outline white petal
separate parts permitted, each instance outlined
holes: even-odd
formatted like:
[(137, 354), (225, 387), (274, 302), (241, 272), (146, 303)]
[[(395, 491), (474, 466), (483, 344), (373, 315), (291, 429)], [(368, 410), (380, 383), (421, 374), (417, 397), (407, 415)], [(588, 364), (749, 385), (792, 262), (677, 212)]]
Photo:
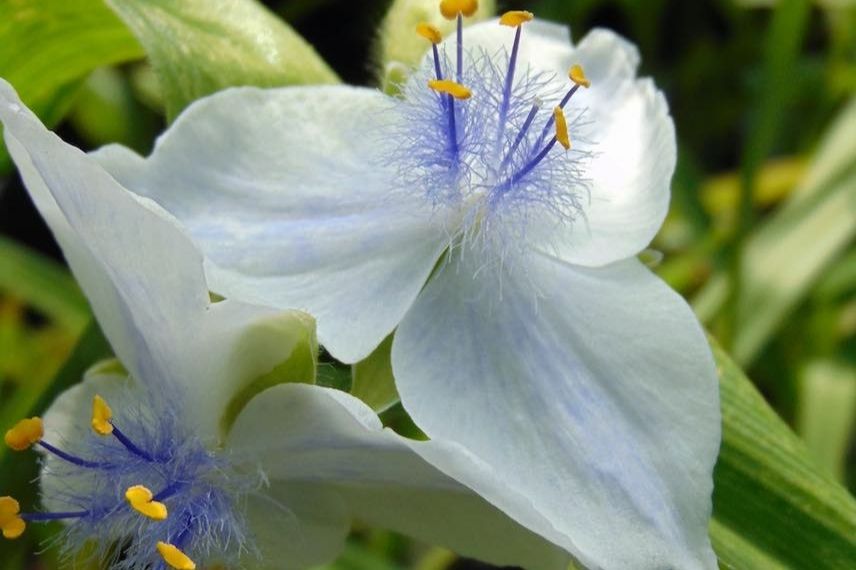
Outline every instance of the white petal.
[(474, 267), (453, 261), (429, 283), (397, 331), (393, 347), (393, 368), (403, 403), (415, 421), (433, 439), (456, 441), (492, 466), (510, 489), (519, 489), (565, 538), (562, 544), (591, 567), (648, 569), (667, 568), (697, 569), (717, 567), (706, 533), (711, 506), (712, 472), (721, 435), (716, 376), (710, 352), (701, 329), (684, 301), (634, 259), (598, 269), (577, 268), (534, 253), (526, 273), (506, 275), (500, 284), (475, 275)]
[(244, 561), (247, 567), (259, 570), (296, 570), (318, 566), (331, 561), (343, 550), (350, 527), (346, 506), (338, 495), (310, 484), (292, 483), (286, 484), (274, 480), (268, 488), (249, 498), (247, 506), (247, 518), (254, 543), (259, 552), (247, 555)]
[[(433, 466), (429, 461), (458, 466), (458, 470), (487, 486), (492, 486), (493, 473), (457, 447), (431, 442), (412, 442), (383, 429), (377, 415), (363, 403), (345, 393), (313, 386), (292, 384), (275, 387), (257, 396), (242, 412), (235, 424), (228, 440), (229, 449), (257, 459), (279, 491), (296, 486), (339, 499), (344, 507), (343, 520), (355, 519), (409, 534), (426, 541), (447, 546), (465, 555), (477, 557), (492, 563), (522, 565), (535, 570), (565, 570), (569, 557), (557, 547), (520, 526), (465, 487)], [(286, 550), (298, 550), (297, 546), (284, 543), (303, 534), (282, 533), (281, 539)], [(330, 520), (328, 538), (341, 532), (341, 521)], [(300, 510), (283, 500), (284, 509)], [(333, 559), (338, 553), (331, 548), (327, 559)], [(511, 491), (508, 500), (517, 495)]]
[[(305, 315), (272, 311), (227, 301), (211, 306), (203, 271), (203, 258), (174, 220), (148, 199), (139, 199), (126, 190), (93, 159), (45, 129), (6, 82), (0, 81), (0, 119), (4, 123), (6, 142), (37, 208), (50, 226), (116, 354), (136, 379), (151, 384), (166, 382), (179, 386), (191, 404), (187, 416), (198, 424), (202, 436), (215, 434), (222, 410), (237, 390), (286, 359), (311, 323)], [(246, 351), (246, 336), (267, 337), (266, 346), (276, 346), (276, 351)]]
[(557, 247), (555, 254), (573, 263), (600, 266), (635, 255), (646, 247), (659, 229), (668, 210), (671, 178), (676, 165), (676, 145), (674, 125), (664, 97), (649, 79), (634, 80), (639, 55), (631, 44), (608, 30), (595, 30), (585, 37), (574, 53), (574, 59), (583, 65), (592, 83), (590, 89), (580, 89), (571, 100), (569, 109), (582, 109), (581, 126), (570, 125), (576, 151), (592, 153), (581, 168), (588, 185), (582, 215)]
[(382, 138), (391, 100), (374, 90), (344, 87), (314, 87), (265, 90), (246, 88), (230, 90), (197, 102), (161, 137), (152, 156), (145, 160), (127, 151), (108, 148), (96, 155), (108, 170), (133, 191), (152, 198), (181, 220), (206, 255), (211, 288), (224, 296), (267, 305), (306, 310), (318, 319), (319, 339), (338, 359), (351, 363), (367, 356), (394, 328), (423, 285), (447, 240), (443, 231), (431, 225), (431, 211), (418, 190), (394, 188), (396, 173), (383, 157), (392, 140)]
[[(537, 72), (553, 73), (557, 78), (565, 78), (571, 64), (573, 53), (569, 27), (536, 19), (531, 22), (524, 24), (518, 54), (518, 64), (522, 74), (527, 68)], [(465, 27), (463, 41), (465, 49), (477, 56), (480, 51), (492, 56), (511, 52), (516, 29), (500, 25), (497, 19)], [(447, 50), (447, 55), (452, 56), (456, 47), (456, 40), (453, 34), (443, 42), (442, 46)]]

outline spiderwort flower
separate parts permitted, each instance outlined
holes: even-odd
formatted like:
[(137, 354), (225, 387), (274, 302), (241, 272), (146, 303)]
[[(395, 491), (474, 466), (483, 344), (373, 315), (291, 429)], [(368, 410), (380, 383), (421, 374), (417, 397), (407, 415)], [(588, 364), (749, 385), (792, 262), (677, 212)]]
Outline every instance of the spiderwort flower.
[(455, 442), (494, 470), (490, 485), (450, 461), (441, 467), (528, 528), (556, 544), (590, 568), (716, 568), (707, 533), (713, 468), (720, 437), (717, 385), (712, 358), (701, 330), (687, 304), (634, 258), (655, 235), (665, 216), (676, 153), (674, 129), (664, 98), (649, 79), (635, 79), (638, 55), (634, 47), (611, 32), (596, 29), (574, 47), (564, 28), (532, 20), (527, 12), (511, 12), (498, 21), (461, 28), (475, 1), (442, 0), (441, 11), (458, 22), (457, 33), (445, 42), (428, 26), (418, 28), (431, 50), (395, 99), (370, 89), (341, 87), (229, 90), (193, 104), (162, 137), (149, 159), (113, 145), (94, 156), (127, 190), (151, 199), (174, 215), (203, 249), (210, 287), (225, 297), (272, 307), (304, 309), (317, 319), (319, 341), (342, 362), (359, 362), (395, 330), (391, 361), (402, 402), (417, 424), (436, 442)]
[[(540, 570), (563, 570), (570, 560), (566, 552), (508, 518), (503, 512), (445, 473), (465, 473), (488, 489), (500, 486), (490, 468), (458, 446), (436, 442), (412, 442), (383, 429), (374, 411), (346, 393), (306, 384), (277, 384), (275, 380), (298, 363), (314, 358), (313, 324), (304, 313), (259, 307), (231, 300), (210, 302), (201, 255), (171, 217), (153, 203), (127, 192), (93, 159), (51, 134), (22, 104), (8, 84), (0, 80), (0, 115), (8, 148), (36, 204), (53, 231), (125, 370), (114, 363), (94, 367), (82, 383), (62, 394), (43, 418), (27, 418), (7, 431), (5, 444), (21, 452), (33, 446), (45, 454), (40, 480), (43, 510), (30, 508), (11, 497), (0, 497), (0, 529), (7, 540), (20, 537), (29, 525), (54, 519), (67, 522), (60, 542), (69, 554), (86, 545), (109, 568), (151, 570), (235, 567), (283, 569), (311, 567), (328, 561), (341, 551), (351, 519), (399, 530), (497, 564), (523, 565)], [(525, 498), (512, 492), (506, 499), (524, 505)]]

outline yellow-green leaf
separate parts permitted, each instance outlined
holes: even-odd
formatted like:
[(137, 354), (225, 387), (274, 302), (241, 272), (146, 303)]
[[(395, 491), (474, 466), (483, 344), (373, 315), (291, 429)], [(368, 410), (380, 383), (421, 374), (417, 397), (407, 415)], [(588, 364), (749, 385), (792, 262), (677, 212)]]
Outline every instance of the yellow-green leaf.
[(214, 2), (203, 0), (107, 0), (116, 12), (135, 33), (144, 47), (157, 74), (169, 118), (173, 119), (183, 108), (196, 99), (231, 86), (248, 85), (267, 87), (300, 84), (335, 83), (339, 79), (313, 48), (288, 25), (255, 0), (218, 0)]

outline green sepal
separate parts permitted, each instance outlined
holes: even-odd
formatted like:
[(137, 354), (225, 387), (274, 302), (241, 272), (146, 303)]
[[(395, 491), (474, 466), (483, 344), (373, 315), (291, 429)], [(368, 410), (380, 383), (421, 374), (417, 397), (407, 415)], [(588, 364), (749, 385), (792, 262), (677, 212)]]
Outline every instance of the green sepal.
[(391, 334), (365, 359), (354, 365), (352, 369), (352, 379), (351, 394), (360, 399), (378, 413), (385, 411), (399, 401), (399, 396), (395, 386), (391, 362), (391, 353), (393, 337)]
[(248, 329), (244, 334), (236, 350), (237, 357), (248, 362), (255, 360), (266, 362), (271, 361), (271, 355), (278, 355), (279, 363), (263, 374), (249, 379), (241, 385), (229, 402), (221, 419), (220, 426), (222, 434), (228, 433), (239, 413), (257, 394), (277, 385), (287, 383), (315, 383), (319, 348), (316, 337), (314, 320), (300, 313), (290, 312), (274, 318), (263, 321)]

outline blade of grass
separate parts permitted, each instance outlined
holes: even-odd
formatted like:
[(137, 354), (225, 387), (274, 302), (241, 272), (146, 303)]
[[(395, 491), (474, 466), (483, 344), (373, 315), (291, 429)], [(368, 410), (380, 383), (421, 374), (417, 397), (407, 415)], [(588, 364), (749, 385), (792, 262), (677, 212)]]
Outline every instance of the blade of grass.
[(87, 302), (71, 275), (58, 263), (5, 237), (0, 236), (0, 289), (26, 302), (74, 334), (79, 334), (90, 319), (90, 310)]

